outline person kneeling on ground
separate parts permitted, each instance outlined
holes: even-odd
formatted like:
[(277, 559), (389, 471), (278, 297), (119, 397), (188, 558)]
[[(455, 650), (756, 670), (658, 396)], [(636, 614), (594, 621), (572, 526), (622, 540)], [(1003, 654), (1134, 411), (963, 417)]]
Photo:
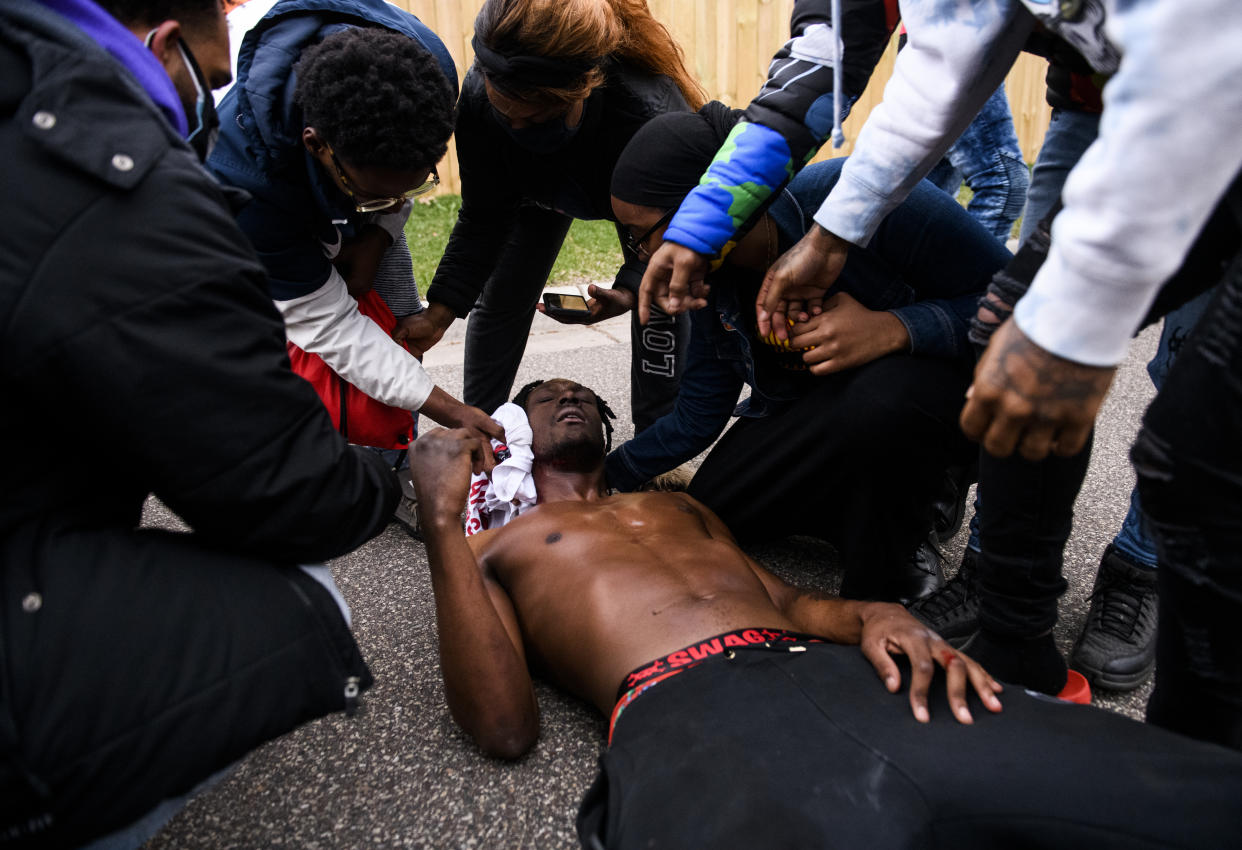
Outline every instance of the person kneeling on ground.
[[(173, 813), (187, 794), (261, 744), (312, 718), (353, 707), (372, 679), (349, 629), (348, 611), (323, 561), (349, 552), (384, 528), (401, 492), (396, 477), (379, 459), (346, 445), (308, 384), (290, 370), (281, 318), (265, 291), (264, 269), (240, 232), (222, 193), (182, 135), (204, 125), (184, 110), (202, 102), (202, 86), (228, 79), (228, 35), (219, 0), (6, 0), (0, 6), (0, 144), (7, 225), (0, 233), (0, 297), (5, 326), (0, 336), (0, 387), (11, 414), (0, 419), (5, 484), (0, 497), (0, 845), (69, 847), (101, 837), (108, 847), (137, 847)], [(187, 523), (189, 534), (140, 527), (144, 503), (152, 492)]]
[[(514, 759), (535, 745), (540, 719), (527, 661), (556, 683), (611, 715), (610, 747), (578, 817), (583, 847), (909, 846), (931, 838), (954, 847), (1132, 847), (1136, 841), (1179, 847), (1224, 846), (1242, 830), (1242, 756), (1099, 710), (1008, 691), (1002, 713), (996, 684), (984, 670), (916, 621), (899, 605), (812, 597), (779, 580), (745, 555), (713, 512), (685, 493), (606, 494), (604, 476), (604, 430), (598, 397), (572, 380), (556, 379), (526, 387), (515, 400), (529, 413), (538, 505), (502, 527), (464, 538), (460, 520), (473, 464), (484, 450), (463, 431), (435, 431), (417, 441), (410, 454), (424, 514), (446, 696), (453, 719), (490, 755)], [(946, 701), (957, 722), (932, 721), (931, 706)], [(892, 696), (909, 680), (908, 702)]]
[[(322, 365), (303, 361), (311, 354), (333, 371), (321, 393), (339, 429), (352, 442), (385, 449), (404, 448), (412, 436), (414, 410), (443, 425), (466, 427), (500, 440), (503, 432), (483, 411), (463, 404), (435, 386), (414, 355), (393, 339), (397, 315), (409, 318), (422, 310), (403, 230), (412, 199), (438, 186), (435, 164), (444, 156), (453, 127), (457, 72), (442, 42), (414, 16), (381, 0), (281, 0), (244, 36), (237, 60), (237, 82), (220, 103), (221, 133), (207, 165), (221, 182), (244, 190), (252, 197), (238, 212), (238, 222), (269, 271), (268, 289), (284, 319), (298, 374), (320, 376)], [(368, 420), (344, 403), (354, 390), (392, 410), (358, 401)]]
[[(766, 269), (813, 224), (809, 217), (836, 184), (844, 158), (809, 165), (784, 189), (708, 280), (706, 307), (691, 312), (692, 338), (675, 410), (608, 456), (608, 484), (627, 491), (709, 449), (736, 413), (738, 420), (712, 449), (690, 485), (690, 493), (711, 507), (744, 542), (805, 533), (832, 542), (847, 570), (841, 592), (854, 598), (914, 600), (943, 583), (940, 557), (932, 541), (933, 509), (948, 467), (967, 465), (975, 454), (956, 423), (974, 360), (967, 334), (979, 295), (1011, 254), (951, 198), (924, 181), (888, 218), (870, 245), (852, 254), (826, 310), (791, 328), (791, 346), (777, 346), (756, 334), (753, 303)], [(614, 211), (642, 256), (658, 249), (667, 223), (742, 113), (714, 101), (698, 112), (657, 116), (637, 133), (619, 160), (612, 184)], [(749, 385), (750, 397), (738, 407), (739, 392)]]

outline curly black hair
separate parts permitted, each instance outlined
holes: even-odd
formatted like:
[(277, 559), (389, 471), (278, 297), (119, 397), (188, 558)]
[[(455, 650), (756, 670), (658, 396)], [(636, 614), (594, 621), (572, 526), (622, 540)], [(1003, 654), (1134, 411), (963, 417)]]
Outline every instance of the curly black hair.
[(350, 165), (416, 171), (431, 168), (445, 155), (454, 126), (454, 91), (432, 54), (408, 36), (380, 28), (353, 27), (333, 34), (303, 52), (294, 69), (297, 76), (294, 98), (302, 110), (305, 126), (313, 127)]
[[(612, 443), (613, 427), (611, 420), (617, 418), (608, 403), (592, 390), (596, 400), (596, 406), (605, 430), (606, 441), (605, 454), (611, 450)], [(512, 402), (520, 407), (525, 411), (527, 407), (527, 402), (532, 390), (546, 382), (542, 379), (531, 382), (524, 386), (514, 395)]]

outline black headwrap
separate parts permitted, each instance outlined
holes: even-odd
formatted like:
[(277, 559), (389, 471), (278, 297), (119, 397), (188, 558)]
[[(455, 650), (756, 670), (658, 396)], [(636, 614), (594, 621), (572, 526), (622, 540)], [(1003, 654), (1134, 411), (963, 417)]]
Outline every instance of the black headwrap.
[(602, 60), (598, 57), (553, 57), (530, 55), (506, 55), (489, 48), (476, 34), (472, 39), (472, 46), (477, 60), (490, 81), (502, 89), (568, 88), (579, 82), (585, 74), (599, 65)]
[(733, 127), (741, 118), (744, 111), (730, 108), (716, 100), (704, 105), (697, 113), (671, 112), (655, 117), (640, 128), (624, 149), (613, 171), (610, 194), (624, 201), (638, 205), (669, 209), (677, 207), (698, 182)]

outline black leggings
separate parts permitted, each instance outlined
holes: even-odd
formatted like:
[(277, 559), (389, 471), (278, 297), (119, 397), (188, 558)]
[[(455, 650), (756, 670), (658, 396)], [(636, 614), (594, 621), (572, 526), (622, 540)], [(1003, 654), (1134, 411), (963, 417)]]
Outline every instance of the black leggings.
[(941, 675), (931, 690), (932, 723), (915, 722), (905, 693), (889, 694), (857, 648), (823, 644), (790, 653), (778, 647), (737, 649), (659, 684), (633, 702), (619, 720), (599, 776), (583, 801), (578, 818), (579, 836), (585, 848), (908, 848), (1106, 848), (1235, 846), (1242, 827), (1242, 755), (1095, 709), (1006, 689), (1003, 712), (993, 716), (972, 698), (973, 727), (957, 724), (948, 711)]

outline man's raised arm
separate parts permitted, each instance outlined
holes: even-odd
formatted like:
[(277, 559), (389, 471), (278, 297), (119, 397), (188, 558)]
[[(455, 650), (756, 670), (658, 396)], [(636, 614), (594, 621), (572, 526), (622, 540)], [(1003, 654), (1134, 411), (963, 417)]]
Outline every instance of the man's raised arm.
[(410, 465), (423, 522), (435, 601), (442, 673), (449, 709), (455, 721), (492, 757), (517, 758), (532, 747), (538, 735), (539, 723), (538, 708), (527, 666), (516, 615), (506, 591), (479, 563), (461, 531), (460, 514), (466, 500), (472, 468), (481, 468), (481, 442), (464, 430), (435, 430), (421, 436), (410, 446)]

